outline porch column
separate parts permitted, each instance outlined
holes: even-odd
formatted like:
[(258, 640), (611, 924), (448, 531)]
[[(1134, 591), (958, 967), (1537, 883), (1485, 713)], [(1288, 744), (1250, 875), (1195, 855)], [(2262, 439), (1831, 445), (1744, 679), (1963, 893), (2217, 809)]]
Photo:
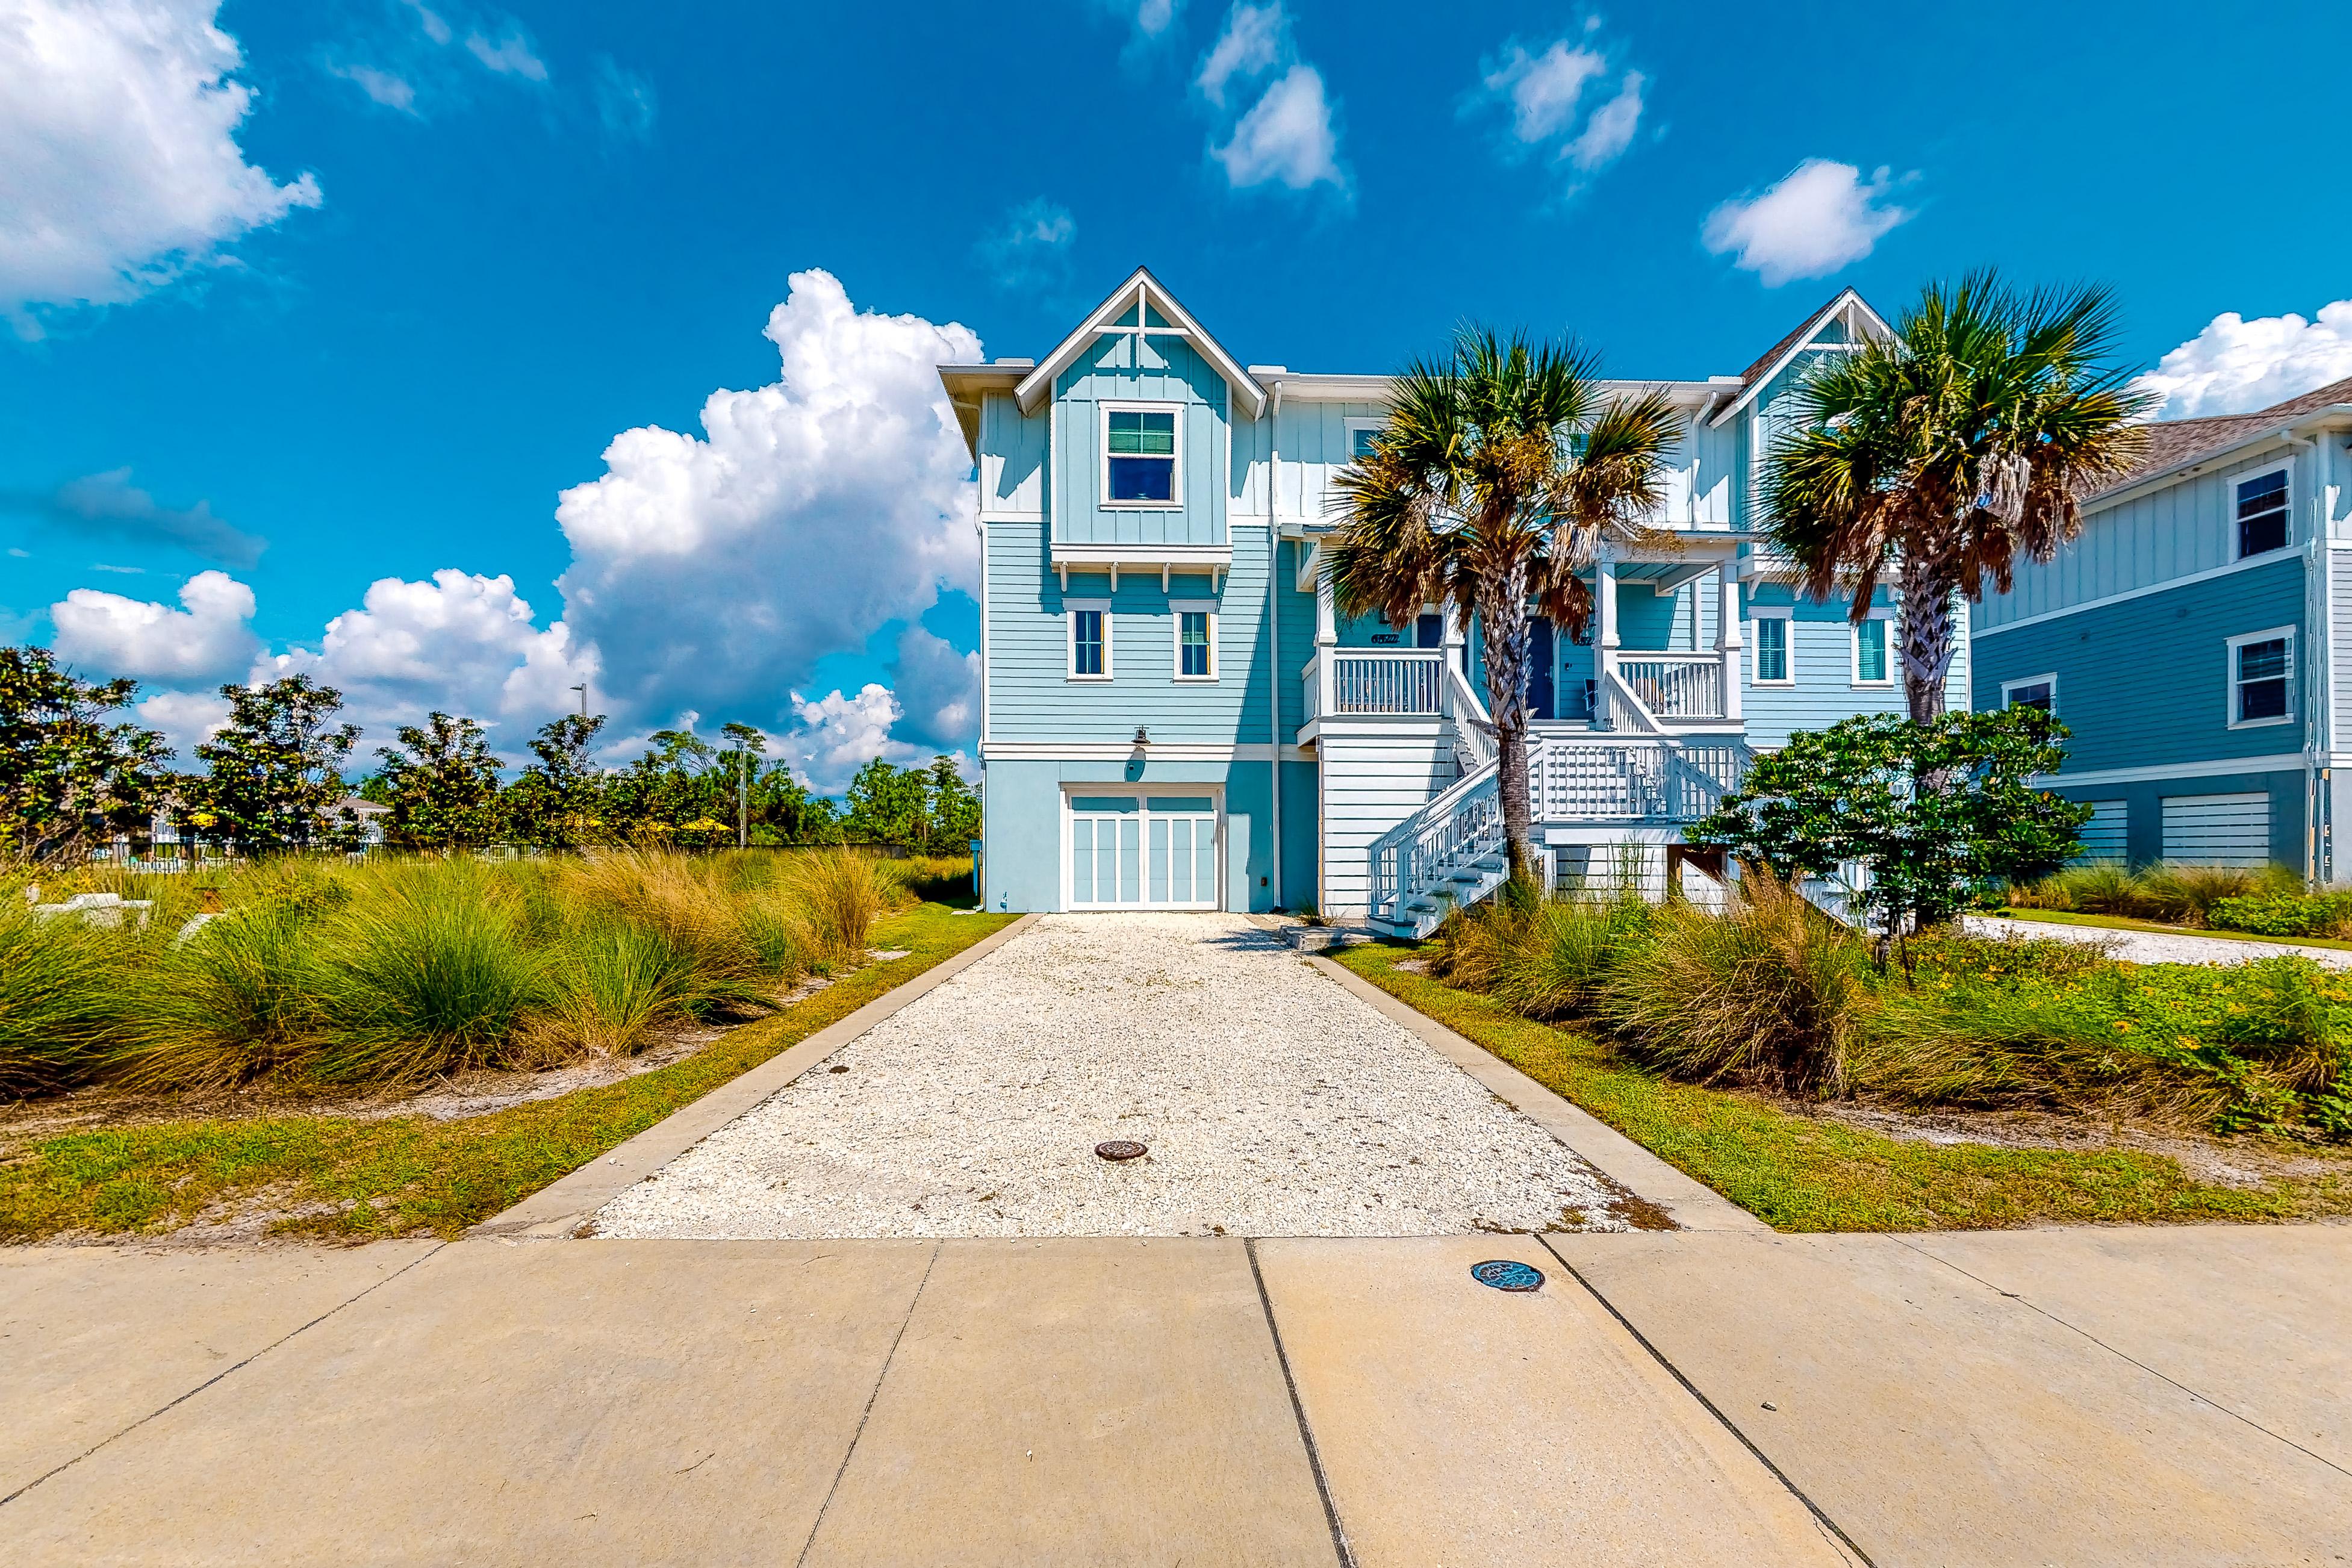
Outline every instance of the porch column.
[(1741, 629), (1739, 584), (1728, 561), (1718, 567), (1720, 591), (1717, 646), (1722, 657), (1723, 715), (1729, 721), (1742, 719), (1742, 697), (1741, 689), (1743, 634)]
[(1595, 647), (1597, 675), (1593, 721), (1597, 729), (1612, 729), (1611, 687), (1616, 671), (1617, 651), (1620, 646), (1616, 582), (1613, 559), (1604, 550), (1595, 563), (1595, 595), (1598, 611)]
[(1328, 574), (1323, 571), (1318, 546), (1315, 562), (1317, 605), (1316, 641), (1317, 645), (1316, 675), (1318, 685), (1318, 713), (1328, 717), (1334, 711), (1334, 650), (1337, 645), (1336, 602), (1334, 588)]
[(1467, 679), (1469, 674), (1466, 660), (1466, 638), (1457, 621), (1454, 604), (1450, 596), (1439, 604), (1439, 612), (1442, 622), (1442, 646), (1447, 665)]

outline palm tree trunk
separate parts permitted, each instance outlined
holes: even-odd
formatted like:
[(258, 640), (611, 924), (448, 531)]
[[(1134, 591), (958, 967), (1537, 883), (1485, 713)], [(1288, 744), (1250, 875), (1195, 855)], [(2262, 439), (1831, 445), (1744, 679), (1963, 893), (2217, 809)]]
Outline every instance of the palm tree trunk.
[(1526, 696), (1528, 637), (1523, 608), (1528, 590), (1522, 568), (1479, 599), (1479, 607), (1489, 712), (1496, 728), (1498, 794), (1503, 814), (1510, 873), (1515, 880), (1528, 872), (1532, 867), (1531, 809), (1526, 744), (1528, 712)]
[(1954, 600), (1958, 588), (1957, 574), (1948, 554), (1907, 552), (1903, 558), (1900, 581), (1902, 602), (1898, 629), (1899, 650), (1909, 715), (1915, 722), (1928, 722), (1946, 711), (1946, 680), (1955, 651)]

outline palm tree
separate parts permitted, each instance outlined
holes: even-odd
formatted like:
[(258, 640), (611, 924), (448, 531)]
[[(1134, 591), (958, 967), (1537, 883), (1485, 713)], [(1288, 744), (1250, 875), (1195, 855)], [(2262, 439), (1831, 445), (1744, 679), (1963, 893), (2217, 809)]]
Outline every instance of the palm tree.
[(1611, 399), (1595, 385), (1596, 361), (1583, 351), (1465, 326), (1444, 359), (1415, 361), (1398, 379), (1371, 450), (1335, 476), (1333, 509), (1342, 521), (1325, 548), (1337, 605), (1350, 616), (1378, 612), (1393, 626), (1408, 626), (1426, 604), (1450, 605), (1466, 637), (1475, 622), (1482, 637), (1488, 704), (1498, 755), (1498, 788), (1513, 877), (1526, 875), (1532, 861), (1526, 736), (1529, 606), (1571, 634), (1581, 634), (1592, 615), (1592, 593), (1580, 577), (1612, 531), (1637, 537), (1664, 498), (1664, 456), (1679, 438), (1681, 424), (1662, 393)]
[(1954, 650), (1954, 598), (1980, 599), (1986, 581), (2006, 593), (2019, 556), (2044, 562), (2080, 531), (2079, 500), (2127, 471), (2145, 447), (2145, 431), (2133, 422), (2150, 406), (2105, 360), (2117, 334), (2112, 293), (2096, 285), (2020, 294), (1988, 269), (1967, 275), (1957, 287), (1931, 283), (1887, 338), (1833, 358), (1798, 387), (1796, 418), (1770, 446), (1761, 502), (1769, 534), (1803, 572), (1807, 594), (1821, 599), (1849, 590), (1857, 622), (1866, 616), (1879, 580), (1893, 568), (1901, 595), (1898, 642), (1910, 717), (1923, 722), (1943, 712), (1945, 679)]

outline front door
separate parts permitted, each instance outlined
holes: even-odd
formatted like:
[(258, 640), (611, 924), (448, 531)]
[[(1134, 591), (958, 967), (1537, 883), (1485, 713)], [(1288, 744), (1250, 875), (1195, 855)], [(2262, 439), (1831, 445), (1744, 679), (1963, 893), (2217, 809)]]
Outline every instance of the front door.
[(1528, 659), (1527, 696), (1530, 718), (1549, 721), (1556, 717), (1554, 626), (1548, 617), (1535, 616), (1529, 619)]
[(1068, 813), (1069, 909), (1215, 910), (1221, 907), (1218, 861), (1219, 816), (1215, 795), (1071, 795)]

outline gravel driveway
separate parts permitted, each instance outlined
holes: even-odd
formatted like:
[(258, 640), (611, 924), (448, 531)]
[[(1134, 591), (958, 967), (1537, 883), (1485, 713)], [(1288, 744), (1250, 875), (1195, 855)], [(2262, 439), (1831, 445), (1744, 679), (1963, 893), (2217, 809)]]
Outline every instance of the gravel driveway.
[[(1049, 915), (1003, 947), (911, 1004), (605, 1206), (594, 1221), (601, 1236), (735, 1238), (1135, 1235), (1386, 1236), (1465, 1234), (1474, 1230), (1624, 1229), (1611, 1185), (1570, 1149), (1242, 918), (1231, 914)], [(1093, 1155), (1095, 1143), (1115, 1138), (1146, 1142), (1148, 1156), (1117, 1165)]]
[(2059, 922), (1971, 915), (1961, 917), (1964, 930), (1982, 936), (2057, 940), (2104, 948), (2119, 960), (2142, 963), (2232, 964), (2277, 956), (2305, 956), (2327, 968), (2352, 969), (2352, 951), (2287, 942), (2251, 941), (2234, 938), (2063, 924)]

